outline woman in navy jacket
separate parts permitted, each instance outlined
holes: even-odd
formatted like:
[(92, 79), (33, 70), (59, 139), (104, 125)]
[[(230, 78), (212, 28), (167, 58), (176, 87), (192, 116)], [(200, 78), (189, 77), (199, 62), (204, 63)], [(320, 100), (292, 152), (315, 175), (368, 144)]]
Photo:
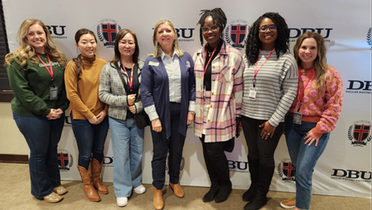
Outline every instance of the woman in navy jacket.
[(169, 150), (169, 159), (168, 164), (170, 180), (169, 184), (177, 197), (184, 198), (184, 193), (179, 184), (179, 179), (180, 165), (184, 143), (186, 135), (187, 125), (191, 124), (194, 119), (195, 99), (195, 93), (194, 64), (191, 55), (186, 52), (181, 51), (178, 47), (178, 42), (176, 32), (172, 23), (169, 20), (163, 19), (158, 21), (154, 28), (153, 41), (155, 48), (154, 54), (149, 56), (145, 61), (142, 72), (141, 95), (143, 106), (151, 121), (151, 130), (153, 145), (152, 174), (153, 178), (154, 202), (155, 209), (161, 209), (165, 206), (162, 197), (162, 190), (165, 180), (166, 157)]

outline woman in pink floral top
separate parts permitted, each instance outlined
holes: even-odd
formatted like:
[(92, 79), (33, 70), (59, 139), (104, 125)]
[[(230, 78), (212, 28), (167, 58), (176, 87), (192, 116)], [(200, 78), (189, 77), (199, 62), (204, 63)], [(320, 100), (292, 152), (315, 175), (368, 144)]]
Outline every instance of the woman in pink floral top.
[(326, 147), (331, 131), (335, 129), (336, 123), (340, 116), (344, 97), (342, 77), (334, 67), (327, 65), (325, 56), (326, 52), (326, 48), (324, 44), (324, 39), (320, 34), (313, 32), (306, 32), (298, 38), (294, 48), (294, 54), (299, 67), (299, 79), (297, 96), (292, 105), (286, 121), (286, 139), (288, 148), (292, 163), (296, 171), (295, 175), (296, 181), (296, 197), (288, 200), (282, 201), (281, 206), (285, 208), (304, 209), (309, 209), (310, 207), (312, 192), (312, 177), (315, 164)]

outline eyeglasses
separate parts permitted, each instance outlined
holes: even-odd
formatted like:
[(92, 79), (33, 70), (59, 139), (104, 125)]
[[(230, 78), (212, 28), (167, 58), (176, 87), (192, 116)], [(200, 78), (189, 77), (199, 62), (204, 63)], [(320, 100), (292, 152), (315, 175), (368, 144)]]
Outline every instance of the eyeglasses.
[(259, 29), (260, 32), (266, 32), (267, 30), (272, 31), (276, 31), (277, 30), (277, 26), (273, 25), (269, 25), (271, 26), (266, 27), (268, 26), (264, 26), (260, 28)]
[(210, 27), (206, 26), (201, 27), (202, 31), (204, 32), (208, 32), (209, 30), (214, 31), (216, 31), (217, 30), (219, 26), (215, 24), (211, 25)]

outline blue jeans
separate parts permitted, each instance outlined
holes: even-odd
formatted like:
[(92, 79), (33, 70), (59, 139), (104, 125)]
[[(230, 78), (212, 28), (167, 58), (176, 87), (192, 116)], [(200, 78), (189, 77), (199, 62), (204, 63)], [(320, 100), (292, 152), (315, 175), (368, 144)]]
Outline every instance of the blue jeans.
[(135, 188), (141, 185), (142, 171), (142, 158), (143, 154), (144, 134), (144, 129), (138, 129), (134, 117), (126, 120), (120, 120), (109, 117), (109, 122), (111, 133), (113, 152), (114, 157), (113, 160), (113, 181), (115, 192), (116, 197), (130, 197), (132, 188)]
[(319, 146), (315, 146), (315, 142), (310, 146), (304, 142), (306, 141), (304, 138), (309, 131), (316, 126), (316, 123), (306, 122), (302, 121), (301, 125), (293, 124), (293, 117), (288, 116), (286, 120), (286, 140), (289, 153), (292, 163), (296, 170), (295, 174), (296, 186), (296, 207), (300, 209), (308, 209), (310, 208), (312, 193), (312, 178), (315, 165), (317, 161), (325, 149), (329, 138), (331, 133), (324, 133), (319, 140), (318, 145)]
[(108, 117), (106, 116), (104, 120), (100, 123), (96, 125), (91, 124), (88, 120), (74, 119), (71, 112), (70, 116), (72, 124), (72, 128), (76, 139), (79, 152), (78, 165), (83, 167), (88, 170), (89, 164), (91, 161), (92, 152), (93, 154), (93, 158), (97, 159), (100, 164), (103, 159), (104, 146), (108, 130), (109, 125), (108, 124)]
[(58, 143), (60, 140), (65, 118), (63, 113), (60, 118), (53, 120), (49, 120), (45, 117), (27, 117), (18, 115), (13, 112), (13, 117), (20, 131), (24, 136), (30, 149), (29, 168), (31, 184), (31, 194), (37, 198), (41, 198), (52, 193), (54, 187), (60, 186), (60, 174), (58, 166), (58, 158), (57, 151)]

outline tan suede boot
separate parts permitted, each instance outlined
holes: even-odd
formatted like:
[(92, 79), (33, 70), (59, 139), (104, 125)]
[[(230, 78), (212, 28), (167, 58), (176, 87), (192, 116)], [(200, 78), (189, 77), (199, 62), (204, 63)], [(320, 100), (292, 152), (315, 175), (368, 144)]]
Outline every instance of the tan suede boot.
[(91, 165), (90, 163), (88, 170), (88, 172), (84, 167), (77, 165), (77, 167), (79, 172), (82, 180), (83, 181), (84, 189), (85, 193), (90, 201), (100, 201), (100, 198), (98, 194), (94, 188), (92, 183), (90, 171)]
[(170, 182), (169, 181), (169, 185), (173, 191), (176, 196), (176, 197), (183, 198), (184, 196), (184, 192), (179, 183), (175, 184), (173, 184)]
[(108, 194), (108, 191), (106, 187), (101, 181), (100, 174), (101, 176), (102, 163), (98, 163), (100, 162), (96, 159), (92, 158), (92, 178), (94, 187), (98, 190), (99, 193), (104, 194)]
[(162, 194), (162, 190), (158, 190), (157, 188), (153, 187), (153, 204), (156, 210), (162, 210), (164, 207), (163, 197)]

